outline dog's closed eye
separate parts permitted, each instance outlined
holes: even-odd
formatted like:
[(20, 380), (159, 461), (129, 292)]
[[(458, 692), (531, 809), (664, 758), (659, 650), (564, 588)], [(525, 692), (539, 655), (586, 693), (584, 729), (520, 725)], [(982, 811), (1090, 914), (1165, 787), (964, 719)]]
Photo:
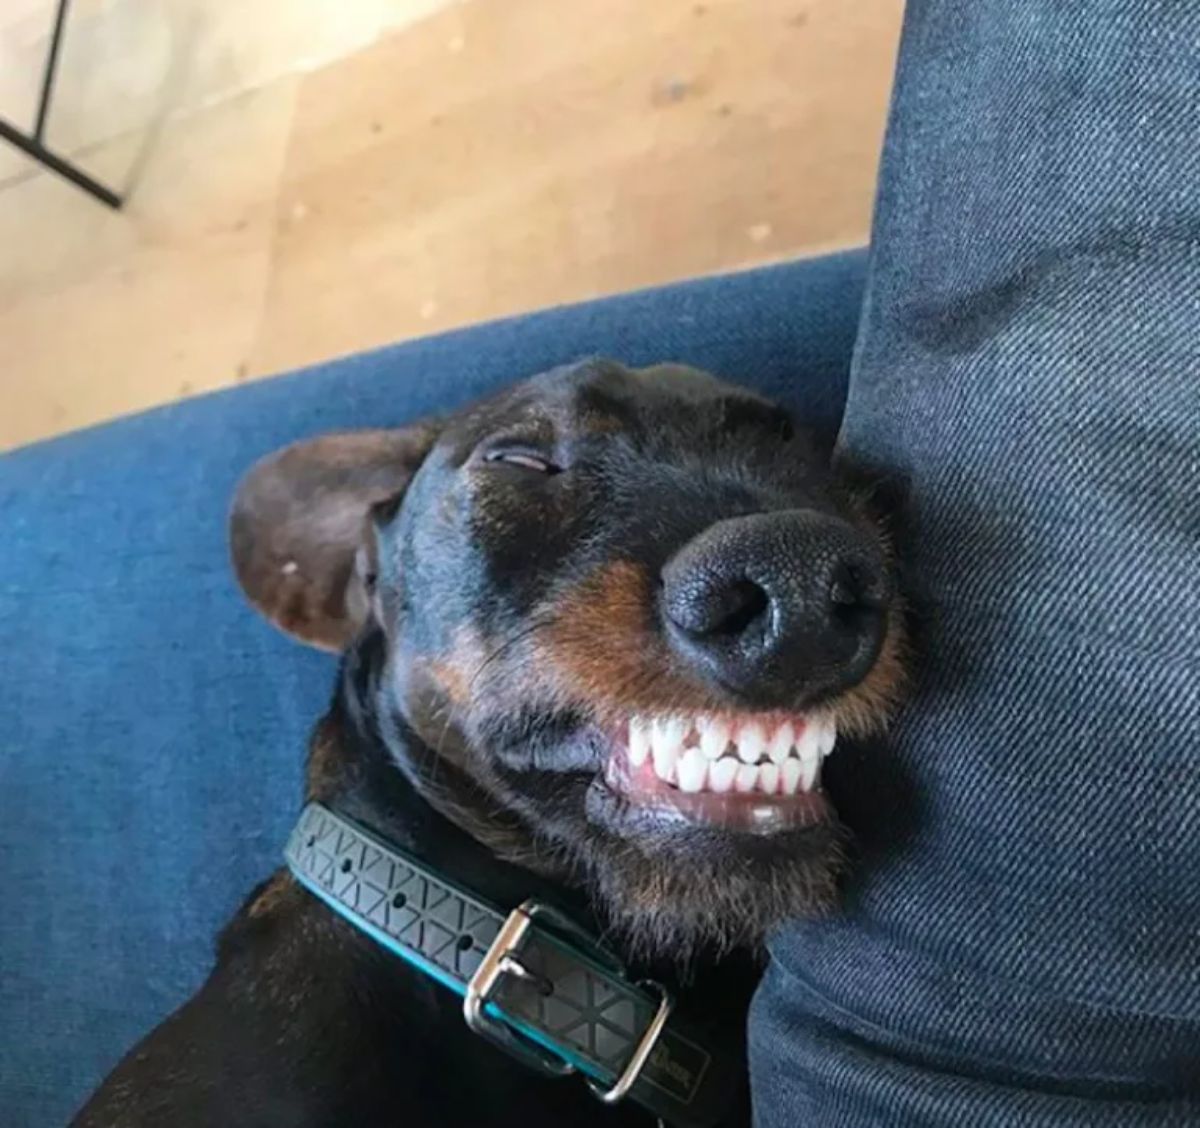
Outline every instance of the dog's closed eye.
[(542, 455), (524, 450), (503, 449), (490, 451), (484, 458), (489, 463), (499, 463), (547, 475), (553, 475), (561, 472), (563, 468)]

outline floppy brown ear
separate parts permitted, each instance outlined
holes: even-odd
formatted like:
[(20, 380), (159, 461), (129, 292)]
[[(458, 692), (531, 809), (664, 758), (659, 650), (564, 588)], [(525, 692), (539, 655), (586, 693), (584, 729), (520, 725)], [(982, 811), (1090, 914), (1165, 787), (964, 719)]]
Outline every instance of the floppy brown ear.
[(437, 430), (433, 424), (424, 423), (401, 429), (339, 433), (303, 441), (267, 457), (255, 465), (238, 485), (230, 517), (231, 554), (236, 575), (249, 601), (280, 629), (316, 647), (340, 651), (350, 642), (368, 614), (369, 602), (363, 579), (363, 559), (371, 550), (369, 513), (373, 506), (401, 494), (433, 443)]

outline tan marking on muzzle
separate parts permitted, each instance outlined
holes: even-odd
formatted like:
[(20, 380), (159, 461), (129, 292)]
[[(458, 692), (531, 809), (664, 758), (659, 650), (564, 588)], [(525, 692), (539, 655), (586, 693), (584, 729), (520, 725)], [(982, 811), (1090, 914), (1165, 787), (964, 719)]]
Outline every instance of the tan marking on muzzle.
[(655, 621), (652, 578), (644, 567), (625, 560), (602, 566), (550, 609), (550, 622), (537, 638), (536, 651), (541, 670), (567, 699), (587, 704), (620, 720), (641, 709), (652, 711), (673, 708), (698, 710), (718, 706), (707, 690), (680, 670), (660, 636)]

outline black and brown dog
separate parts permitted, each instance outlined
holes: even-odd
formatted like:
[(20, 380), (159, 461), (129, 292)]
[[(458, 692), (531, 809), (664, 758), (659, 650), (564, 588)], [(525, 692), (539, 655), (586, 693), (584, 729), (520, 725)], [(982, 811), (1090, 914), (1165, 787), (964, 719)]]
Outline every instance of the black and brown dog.
[[(345, 652), (331, 710), (315, 730), (308, 761), (308, 794), (506, 910), (533, 895), (557, 903), (606, 938), (632, 972), (669, 980), (682, 1008), (744, 1072), (743, 1023), (755, 977), (754, 952), (768, 928), (787, 917), (826, 911), (835, 899), (844, 841), (818, 773), (837, 736), (856, 738), (884, 724), (903, 682), (904, 634), (886, 538), (875, 514), (830, 471), (829, 447), (762, 398), (680, 365), (633, 371), (611, 362), (591, 361), (538, 376), (447, 418), (399, 430), (332, 435), (296, 445), (259, 464), (242, 483), (232, 514), (233, 561), (247, 595), (276, 625), (309, 643)], [(341, 919), (283, 871), (257, 890), (220, 938), (215, 969), (199, 993), (128, 1054), (75, 1120), (78, 1126), (393, 1128), (397, 1125), (602, 1125), (654, 1123), (634, 1105), (603, 1106), (574, 1081), (543, 1080), (464, 1027), (460, 1001)], [(750, 1123), (744, 1090), (719, 1122)]]

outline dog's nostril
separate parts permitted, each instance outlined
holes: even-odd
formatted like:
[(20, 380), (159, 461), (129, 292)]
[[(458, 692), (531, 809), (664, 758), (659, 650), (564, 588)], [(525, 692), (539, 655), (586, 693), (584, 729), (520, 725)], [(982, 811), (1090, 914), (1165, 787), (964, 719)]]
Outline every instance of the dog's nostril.
[(698, 581), (686, 582), (667, 595), (665, 609), (674, 626), (694, 638), (729, 638), (739, 636), (770, 609), (770, 599), (762, 587), (747, 579), (722, 579), (716, 582), (702, 578)]
[(720, 598), (721, 609), (718, 613), (719, 617), (707, 633), (732, 636), (740, 635), (756, 620), (766, 613), (770, 605), (769, 597), (762, 587), (750, 580), (741, 580), (729, 585)]

